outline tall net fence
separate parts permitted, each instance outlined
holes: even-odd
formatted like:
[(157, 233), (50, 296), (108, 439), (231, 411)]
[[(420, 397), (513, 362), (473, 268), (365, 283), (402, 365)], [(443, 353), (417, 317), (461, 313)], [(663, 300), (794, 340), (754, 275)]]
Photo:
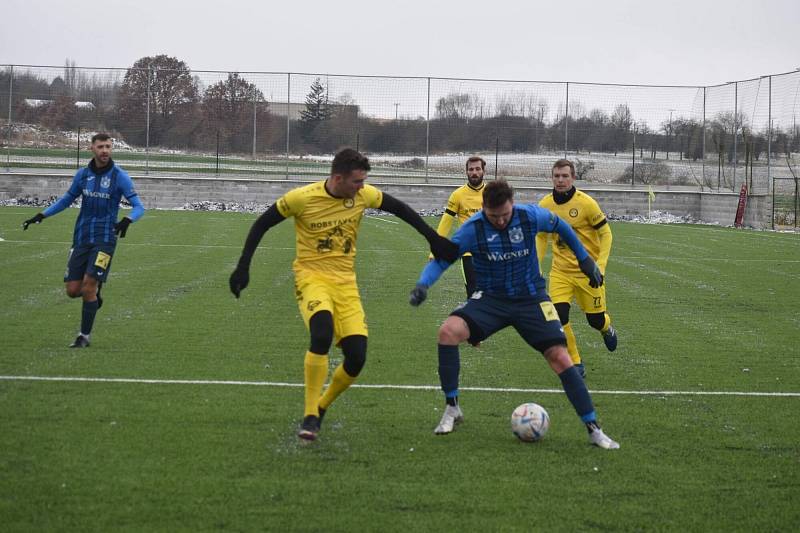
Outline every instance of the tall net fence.
[(487, 174), (521, 183), (546, 184), (553, 161), (564, 156), (575, 161), (581, 183), (618, 187), (659, 187), (737, 191), (745, 183), (752, 192), (769, 192), (772, 185), (795, 188), (800, 137), (797, 122), (800, 71), (705, 87), (680, 87), (430, 78), (349, 76), (321, 74), (193, 71), (177, 60), (165, 66), (139, 63), (128, 69), (0, 65), (0, 116), (3, 126), (1, 164), (8, 171), (70, 171), (88, 161), (91, 134), (108, 130), (115, 138), (115, 159), (135, 174), (216, 176), (249, 179), (307, 180), (326, 175), (332, 155), (341, 147), (352, 145), (371, 157), (374, 178), (382, 182), (455, 183), (463, 180), (466, 157), (480, 154), (487, 162)]

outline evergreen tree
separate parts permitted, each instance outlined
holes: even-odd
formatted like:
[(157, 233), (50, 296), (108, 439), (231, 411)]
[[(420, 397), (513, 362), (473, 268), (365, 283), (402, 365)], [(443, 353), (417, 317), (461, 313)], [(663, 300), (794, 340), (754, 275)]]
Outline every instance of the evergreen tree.
[(319, 76), (311, 85), (310, 91), (306, 97), (305, 104), (306, 108), (300, 112), (302, 121), (311, 128), (331, 118), (332, 111), (328, 101), (327, 89), (321, 82)]

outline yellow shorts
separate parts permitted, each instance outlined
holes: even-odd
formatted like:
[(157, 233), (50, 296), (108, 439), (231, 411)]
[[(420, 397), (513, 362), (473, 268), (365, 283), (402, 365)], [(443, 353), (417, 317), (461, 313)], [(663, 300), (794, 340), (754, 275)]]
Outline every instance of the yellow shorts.
[(337, 345), (342, 338), (352, 335), (359, 335), (368, 336), (368, 330), (358, 288), (355, 281), (338, 281), (312, 274), (304, 274), (295, 278), (295, 293), (299, 308), (306, 326), (308, 329), (310, 319), (315, 313), (324, 310), (331, 312), (334, 324), (334, 340)]
[(548, 292), (554, 304), (561, 303), (570, 303), (573, 297), (584, 312), (585, 313), (604, 313), (606, 310), (606, 296), (605, 285), (598, 288), (594, 288), (590, 287), (588, 278), (583, 275), (569, 275), (553, 270), (550, 274), (548, 285)]

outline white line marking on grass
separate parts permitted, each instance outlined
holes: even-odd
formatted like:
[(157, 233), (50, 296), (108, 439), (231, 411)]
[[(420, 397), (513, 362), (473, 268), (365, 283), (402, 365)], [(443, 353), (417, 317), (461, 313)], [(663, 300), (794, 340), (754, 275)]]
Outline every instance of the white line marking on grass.
[[(715, 261), (741, 263), (800, 263), (800, 260), (774, 258), (776, 259), (762, 258), (734, 258), (683, 256), (614, 256), (619, 259), (664, 261), (669, 260)], [(126, 242), (123, 246), (128, 247), (135, 246), (144, 247), (211, 248), (235, 249), (240, 250), (241, 244), (231, 245), (180, 244), (152, 243), (130, 243)], [(420, 250), (391, 249), (377, 248), (363, 248), (359, 247), (358, 252), (390, 252), (419, 254)], [(46, 244), (71, 245), (72, 241), (38, 241), (16, 240), (7, 240), (3, 242), (25, 244)], [(259, 245), (259, 249), (272, 250), (295, 250), (295, 247), (280, 247)]]
[[(616, 259), (624, 259), (646, 261), (672, 261), (684, 259), (694, 261), (723, 261), (727, 263), (800, 263), (800, 259), (749, 259), (729, 257), (691, 257), (640, 255), (617, 255)], [(124, 246), (150, 246), (161, 248), (230, 248), (239, 250), (243, 247), (239, 244), (169, 244), (149, 242), (126, 242)], [(421, 250), (399, 250), (387, 248), (359, 248), (358, 251), (363, 253), (374, 252), (394, 252), (400, 254), (418, 254)], [(72, 241), (28, 241), (6, 240), (0, 239), (1, 241), (13, 244), (50, 244), (71, 245)], [(294, 246), (262, 246), (258, 247), (265, 250), (295, 250)], [(397, 225), (398, 222), (391, 222)]]
[[(303, 388), (303, 383), (225, 380), (201, 380), (122, 378), (86, 377), (46, 376), (24, 376), (0, 375), (0, 381), (79, 382), (140, 384), (219, 385)], [(591, 390), (592, 394), (618, 395), (681, 396), (737, 396), (760, 397), (800, 397), (800, 392), (753, 392), (731, 391), (678, 391), (658, 390), (654, 391), (614, 390)], [(480, 392), (491, 392), (500, 393), (511, 392), (563, 394), (563, 389), (508, 388), (486, 387), (460, 387), (460, 390)], [(351, 387), (367, 389), (440, 391), (440, 386), (431, 385), (359, 384), (355, 384)]]
[(400, 224), (396, 221), (390, 220), (371, 215), (367, 215), (366, 214), (367, 218), (393, 224)]

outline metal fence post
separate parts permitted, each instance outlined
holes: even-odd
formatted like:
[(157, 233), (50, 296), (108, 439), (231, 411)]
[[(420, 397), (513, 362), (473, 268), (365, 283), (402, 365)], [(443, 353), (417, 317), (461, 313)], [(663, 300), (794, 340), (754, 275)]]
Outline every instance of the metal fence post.
[(770, 179), (771, 175), (771, 148), (772, 126), (772, 76), (769, 76), (768, 107), (768, 122), (767, 163), (767, 185), (769, 189), (771, 183)]
[(149, 175), (149, 154), (150, 132), (150, 118), (151, 96), (152, 70), (151, 66), (148, 64), (147, 71), (147, 91), (146, 114), (146, 144), (145, 153), (146, 157), (145, 164), (145, 174)]
[(564, 151), (564, 158), (567, 159), (568, 145), (568, 131), (569, 109), (569, 82), (566, 82), (566, 89), (565, 112), (565, 118), (564, 116), (565, 124)]
[(252, 152), (252, 158), (255, 163), (256, 157), (256, 148), (257, 126), (257, 110), (256, 93), (254, 90), (253, 95), (253, 129)]
[(738, 126), (738, 80), (735, 84), (735, 96), (734, 119), (734, 132), (733, 163), (732, 191), (736, 191), (736, 173), (738, 164)]
[(706, 100), (707, 94), (706, 92), (707, 88), (703, 86), (703, 104), (702, 127), (702, 140), (701, 177), (702, 182), (701, 189), (705, 183), (705, 169), (706, 147)]
[(633, 129), (633, 133), (632, 152), (632, 164), (631, 166), (632, 170), (632, 174), (631, 183), (632, 187), (635, 186), (635, 167), (636, 169), (635, 163), (636, 141), (636, 125), (634, 120), (632, 125)]
[(776, 184), (772, 183), (772, 203), (771, 224), (771, 229), (775, 230), (775, 185)]
[(426, 146), (425, 169), (425, 183), (429, 183), (429, 162), (430, 140), (430, 98), (431, 94), (430, 89), (430, 76), (427, 79), (427, 103), (426, 126)]
[(80, 142), (81, 128), (80, 121), (77, 130), (77, 137), (76, 158), (76, 169), (80, 169), (81, 165), (80, 164)]
[(13, 89), (14, 66), (12, 64), (10, 67), (9, 92), (8, 115), (7, 138), (6, 148), (7, 156), (7, 166), (6, 170), (10, 172), (10, 145), (11, 141), (12, 121), (12, 111)]
[(289, 160), (290, 138), (290, 132), (291, 92), (291, 73), (287, 73), (287, 92), (286, 115), (286, 150), (285, 154), (286, 160), (286, 170), (285, 179), (288, 180), (289, 178)]

